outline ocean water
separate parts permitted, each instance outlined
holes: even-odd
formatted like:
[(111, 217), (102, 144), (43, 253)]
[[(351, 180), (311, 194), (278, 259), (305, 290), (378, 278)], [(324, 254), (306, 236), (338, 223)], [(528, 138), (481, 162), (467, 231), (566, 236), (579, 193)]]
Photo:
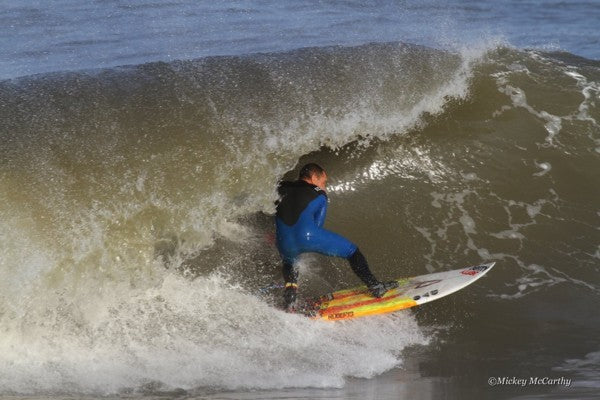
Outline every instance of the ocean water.
[[(600, 290), (600, 80), (598, 2), (521, 1), (231, 2), (152, 1), (9, 1), (0, 5), (0, 331), (0, 397), (5, 398), (384, 399), (509, 398), (514, 399), (597, 398), (600, 387), (600, 318), (597, 313)], [(382, 316), (324, 324), (278, 310), (278, 291), (263, 294), (260, 289), (281, 279), (278, 255), (272, 240), (276, 181), (296, 176), (299, 166), (311, 160), (329, 170), (329, 213), (326, 226), (358, 243), (381, 279), (441, 271), (492, 260), (498, 264), (486, 277), (461, 292), (419, 308)], [(309, 297), (358, 283), (344, 261), (309, 254), (301, 260), (300, 293)]]
[(374, 42), (400, 41), (449, 49), (467, 47), (494, 40), (522, 48), (532, 48), (568, 52), (591, 59), (600, 59), (600, 39), (597, 22), (600, 18), (600, 4), (596, 1), (530, 0), (479, 1), (468, 0), (378, 1), (287, 1), (267, 2), (254, 0), (232, 1), (101, 0), (90, 1), (60, 0), (43, 1), (23, 0), (8, 0), (0, 3), (0, 23), (2, 27), (0, 38), (0, 79), (47, 72), (110, 67), (159, 61), (186, 60), (218, 55), (241, 55), (259, 52), (287, 51), (305, 47), (337, 45), (356, 45)]

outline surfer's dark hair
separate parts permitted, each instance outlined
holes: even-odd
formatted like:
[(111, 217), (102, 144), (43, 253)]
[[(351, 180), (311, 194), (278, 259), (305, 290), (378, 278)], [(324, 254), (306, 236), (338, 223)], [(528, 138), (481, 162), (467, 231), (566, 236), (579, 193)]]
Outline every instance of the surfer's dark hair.
[(305, 165), (304, 165), (300, 171), (299, 174), (299, 178), (302, 179), (310, 179), (313, 175), (317, 174), (315, 175), (321, 176), (325, 171), (322, 167), (315, 163), (309, 163)]

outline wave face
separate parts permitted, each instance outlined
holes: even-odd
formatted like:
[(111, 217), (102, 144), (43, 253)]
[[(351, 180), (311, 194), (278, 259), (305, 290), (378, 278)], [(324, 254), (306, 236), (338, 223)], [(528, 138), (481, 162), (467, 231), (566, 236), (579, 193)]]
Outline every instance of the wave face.
[[(528, 296), (549, 296), (555, 286), (598, 293), (598, 218), (600, 138), (598, 112), (600, 64), (564, 53), (547, 54), (498, 48), (459, 54), (399, 43), (345, 47), (308, 48), (289, 52), (150, 64), (100, 70), (39, 75), (0, 82), (0, 222), (0, 328), (0, 393), (79, 393), (108, 394), (138, 391), (343, 386), (345, 377), (372, 377), (401, 364), (403, 348), (428, 341), (411, 313), (338, 324), (319, 324), (276, 310), (274, 300), (256, 295), (257, 289), (279, 277), (278, 255), (269, 240), (276, 182), (307, 161), (318, 161), (331, 173), (329, 226), (359, 243), (379, 276), (415, 275), (493, 259), (504, 267), (486, 282), (489, 297), (500, 304)], [(310, 295), (357, 282), (343, 261), (308, 256), (302, 263), (302, 291)]]

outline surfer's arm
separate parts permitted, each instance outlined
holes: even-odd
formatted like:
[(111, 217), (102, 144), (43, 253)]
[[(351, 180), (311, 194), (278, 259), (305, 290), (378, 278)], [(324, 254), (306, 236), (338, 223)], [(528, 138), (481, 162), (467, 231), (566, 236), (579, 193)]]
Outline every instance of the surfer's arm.
[(316, 210), (314, 215), (315, 219), (315, 224), (320, 228), (322, 228), (324, 224), (326, 216), (327, 206), (327, 198), (325, 195), (321, 195), (317, 198), (318, 204), (318, 206)]

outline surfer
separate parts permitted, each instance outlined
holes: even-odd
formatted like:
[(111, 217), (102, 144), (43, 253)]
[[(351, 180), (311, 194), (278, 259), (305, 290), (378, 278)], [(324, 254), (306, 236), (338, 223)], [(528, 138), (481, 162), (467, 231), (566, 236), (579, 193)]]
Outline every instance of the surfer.
[(370, 270), (366, 259), (356, 245), (344, 237), (323, 228), (326, 215), (328, 198), (325, 190), (327, 179), (327, 175), (324, 169), (315, 163), (308, 163), (300, 171), (298, 181), (284, 181), (279, 184), (278, 189), (280, 197), (277, 203), (276, 216), (276, 243), (283, 262), (283, 276), (285, 281), (284, 298), (285, 307), (289, 310), (293, 307), (296, 297), (298, 271), (293, 265), (301, 253), (314, 252), (330, 256), (342, 257), (347, 259), (353, 271), (367, 286), (371, 294), (378, 298), (383, 296), (385, 292), (393, 287), (393, 283), (383, 283), (376, 279)]

